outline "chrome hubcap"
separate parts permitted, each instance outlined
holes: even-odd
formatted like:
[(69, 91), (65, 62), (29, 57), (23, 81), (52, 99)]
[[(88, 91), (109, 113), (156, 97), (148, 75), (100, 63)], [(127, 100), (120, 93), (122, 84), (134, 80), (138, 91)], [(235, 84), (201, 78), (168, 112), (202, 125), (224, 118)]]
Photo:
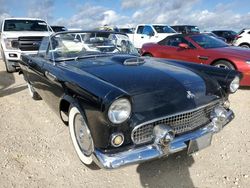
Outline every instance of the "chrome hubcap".
[(245, 48), (249, 48), (249, 46), (247, 45), (243, 45), (240, 47)]
[(89, 130), (84, 119), (83, 118), (80, 114), (77, 114), (74, 119), (74, 130), (77, 142), (81, 150), (86, 156), (90, 156), (92, 154), (93, 150), (93, 141)]
[(223, 64), (218, 64), (215, 66), (219, 68), (230, 69), (229, 67)]

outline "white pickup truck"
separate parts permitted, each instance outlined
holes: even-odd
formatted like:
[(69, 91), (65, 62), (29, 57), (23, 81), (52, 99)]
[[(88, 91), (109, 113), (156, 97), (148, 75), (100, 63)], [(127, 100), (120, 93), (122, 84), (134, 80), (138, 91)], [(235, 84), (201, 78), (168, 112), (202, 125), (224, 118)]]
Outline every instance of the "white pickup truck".
[(138, 24), (133, 34), (126, 34), (128, 35), (130, 40), (137, 49), (139, 49), (141, 48), (143, 44), (153, 42), (155, 43), (158, 42), (171, 35), (176, 34), (176, 31), (171, 28), (170, 26), (163, 24), (140, 24), (139, 26)]
[(51, 35), (51, 29), (44, 20), (31, 18), (7, 18), (3, 20), (1, 27), (1, 55), (6, 67), (6, 72), (15, 72), (17, 67), (19, 66), (18, 61), (19, 63), (21, 53), (33, 54), (37, 53), (39, 47), (43, 37)]

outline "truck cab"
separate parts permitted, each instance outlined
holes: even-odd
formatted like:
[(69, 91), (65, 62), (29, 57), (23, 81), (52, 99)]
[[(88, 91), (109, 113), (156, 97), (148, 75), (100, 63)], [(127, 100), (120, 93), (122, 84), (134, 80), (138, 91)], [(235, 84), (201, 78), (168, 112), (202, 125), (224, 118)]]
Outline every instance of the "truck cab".
[(6, 72), (15, 72), (19, 65), (20, 57), (22, 53), (31, 54), (36, 54), (38, 50), (43, 37), (48, 36), (52, 33), (50, 26), (43, 20), (35, 18), (7, 18), (3, 20), (1, 27), (1, 55), (6, 67)]
[(137, 49), (139, 49), (141, 48), (143, 44), (152, 42), (154, 43), (158, 42), (171, 35), (176, 34), (176, 31), (171, 28), (170, 26), (163, 24), (141, 24), (137, 26), (134, 33), (135, 34), (127, 34), (134, 45)]

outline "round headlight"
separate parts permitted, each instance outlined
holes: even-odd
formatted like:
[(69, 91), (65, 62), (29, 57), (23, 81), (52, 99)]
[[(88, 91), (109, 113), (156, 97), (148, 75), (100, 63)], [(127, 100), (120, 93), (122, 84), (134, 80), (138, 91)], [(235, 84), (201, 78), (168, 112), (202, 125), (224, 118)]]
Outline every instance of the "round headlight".
[(123, 99), (118, 99), (112, 103), (110, 107), (109, 108), (108, 113), (108, 117), (111, 122), (115, 124), (117, 124), (121, 123), (125, 121), (129, 118), (131, 111), (131, 105), (129, 100), (127, 99), (121, 98)]
[(232, 93), (236, 92), (240, 85), (240, 80), (238, 76), (236, 76), (232, 81), (230, 84), (230, 92), (232, 92)]

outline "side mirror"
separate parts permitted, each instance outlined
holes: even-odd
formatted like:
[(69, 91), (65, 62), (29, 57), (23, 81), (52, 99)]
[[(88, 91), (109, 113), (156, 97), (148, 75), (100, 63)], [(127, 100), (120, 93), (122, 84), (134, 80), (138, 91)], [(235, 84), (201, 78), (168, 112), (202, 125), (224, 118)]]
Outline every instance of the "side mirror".
[(184, 49), (188, 49), (189, 48), (188, 44), (184, 43), (180, 43), (178, 46), (180, 47), (178, 48)]

